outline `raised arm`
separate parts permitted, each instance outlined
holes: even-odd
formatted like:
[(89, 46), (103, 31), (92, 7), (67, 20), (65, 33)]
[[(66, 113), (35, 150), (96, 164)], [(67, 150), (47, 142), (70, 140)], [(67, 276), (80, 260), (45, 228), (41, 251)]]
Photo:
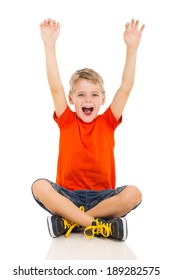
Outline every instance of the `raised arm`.
[(40, 25), (40, 30), (41, 34), (44, 44), (46, 60), (46, 65), (47, 75), (48, 81), (53, 99), (55, 108), (55, 111), (58, 118), (62, 113), (63, 113), (67, 106), (67, 102), (63, 86), (61, 82), (56, 55), (56, 41), (59, 35), (60, 31), (60, 24), (55, 21), (51, 19), (47, 19), (49, 20), (44, 20)]
[(135, 73), (136, 64), (137, 52), (138, 46), (139, 46), (143, 30), (144, 30), (144, 25), (138, 30), (139, 21), (133, 19), (132, 18), (131, 23), (127, 23), (125, 26), (124, 39), (125, 42), (127, 47), (126, 52), (126, 59), (120, 87), (117, 91), (111, 104), (111, 109), (117, 120), (119, 120), (120, 116), (121, 116), (129, 96), (129, 95), (134, 83)]

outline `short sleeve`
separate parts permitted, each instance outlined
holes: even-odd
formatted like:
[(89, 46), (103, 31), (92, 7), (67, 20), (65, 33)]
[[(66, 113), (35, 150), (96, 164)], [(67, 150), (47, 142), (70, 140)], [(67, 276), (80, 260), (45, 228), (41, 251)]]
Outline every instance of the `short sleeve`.
[(59, 128), (62, 128), (63, 126), (67, 126), (69, 123), (73, 121), (75, 113), (71, 111), (71, 110), (68, 105), (67, 107), (60, 117), (57, 117), (55, 110), (53, 116), (54, 121), (58, 124)]
[(107, 107), (109, 108), (104, 112), (102, 116), (103, 116), (111, 128), (114, 130), (119, 126), (120, 123), (121, 125), (122, 119), (122, 115), (119, 120), (117, 120), (113, 113), (111, 109), (111, 107)]

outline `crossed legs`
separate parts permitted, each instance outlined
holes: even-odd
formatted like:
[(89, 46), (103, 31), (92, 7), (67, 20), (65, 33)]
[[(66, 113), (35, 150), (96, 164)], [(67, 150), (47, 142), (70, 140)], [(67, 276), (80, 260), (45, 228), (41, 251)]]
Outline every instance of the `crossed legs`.
[(51, 212), (56, 215), (60, 216), (71, 221), (84, 227), (90, 226), (95, 217), (121, 217), (125, 215), (141, 202), (142, 196), (141, 192), (137, 187), (130, 185), (125, 188), (125, 189), (115, 196), (106, 199), (99, 203), (94, 207), (86, 212), (82, 212), (75, 204), (68, 199), (57, 192), (51, 185), (47, 180), (41, 179), (33, 183), (32, 189), (34, 196), (38, 198), (41, 203)]

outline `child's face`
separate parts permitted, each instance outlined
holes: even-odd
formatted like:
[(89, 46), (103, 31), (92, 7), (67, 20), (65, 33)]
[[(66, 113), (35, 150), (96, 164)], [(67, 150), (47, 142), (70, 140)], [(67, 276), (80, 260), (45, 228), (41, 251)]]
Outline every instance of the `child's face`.
[(69, 102), (75, 106), (75, 108), (77, 116), (85, 122), (88, 123), (92, 122), (97, 116), (100, 108), (100, 106), (104, 104), (105, 98), (104, 94), (100, 92), (100, 88), (98, 84), (94, 84), (93, 82), (88, 80), (82, 79), (83, 80), (79, 80), (75, 85), (75, 88), (73, 93), (69, 96)]

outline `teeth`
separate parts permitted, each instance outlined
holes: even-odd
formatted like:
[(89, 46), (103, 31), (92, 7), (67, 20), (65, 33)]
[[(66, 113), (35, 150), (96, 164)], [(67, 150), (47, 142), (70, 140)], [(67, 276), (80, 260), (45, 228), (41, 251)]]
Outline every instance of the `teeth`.
[(82, 109), (93, 109), (93, 107), (82, 107)]

